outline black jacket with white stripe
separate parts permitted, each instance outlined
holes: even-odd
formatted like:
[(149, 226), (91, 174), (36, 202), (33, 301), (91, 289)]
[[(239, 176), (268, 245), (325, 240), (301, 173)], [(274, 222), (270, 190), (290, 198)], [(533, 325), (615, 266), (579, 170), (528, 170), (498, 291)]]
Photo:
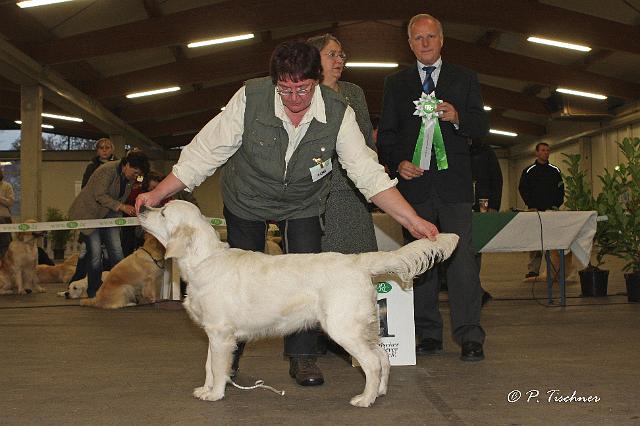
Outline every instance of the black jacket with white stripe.
[(550, 163), (541, 164), (536, 161), (531, 165), (526, 167), (522, 173), (519, 184), (519, 192), (527, 206), (542, 211), (554, 208), (558, 208), (564, 203), (564, 185), (560, 170), (558, 167)]

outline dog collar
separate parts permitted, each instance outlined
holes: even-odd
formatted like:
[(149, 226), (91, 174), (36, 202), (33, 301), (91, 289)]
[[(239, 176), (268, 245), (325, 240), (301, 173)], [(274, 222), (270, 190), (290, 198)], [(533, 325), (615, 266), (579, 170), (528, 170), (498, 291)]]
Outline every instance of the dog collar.
[(140, 247), (141, 250), (148, 254), (156, 266), (160, 269), (164, 269), (165, 267), (165, 265), (164, 258), (160, 259), (155, 259), (152, 254), (143, 247)]

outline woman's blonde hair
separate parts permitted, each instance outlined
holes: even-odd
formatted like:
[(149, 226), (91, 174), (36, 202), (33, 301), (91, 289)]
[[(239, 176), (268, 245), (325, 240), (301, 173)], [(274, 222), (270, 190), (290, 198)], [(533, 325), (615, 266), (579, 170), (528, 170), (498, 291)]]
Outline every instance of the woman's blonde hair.
[(108, 145), (113, 149), (114, 149), (114, 145), (112, 141), (108, 138), (102, 138), (98, 140), (97, 139), (95, 147), (96, 151), (103, 146)]

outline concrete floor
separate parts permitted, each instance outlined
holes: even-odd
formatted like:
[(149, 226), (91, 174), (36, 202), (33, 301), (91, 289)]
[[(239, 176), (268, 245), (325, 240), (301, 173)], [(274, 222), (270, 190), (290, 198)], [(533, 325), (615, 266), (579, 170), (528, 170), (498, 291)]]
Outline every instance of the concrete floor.
[[(203, 384), (207, 342), (202, 331), (192, 324), (181, 307), (169, 304), (106, 311), (76, 306), (77, 302), (56, 298), (53, 285), (46, 294), (0, 297), (0, 425), (207, 425), (216, 424), (319, 425), (415, 425), (465, 424), (469, 425), (640, 424), (639, 392), (640, 304), (627, 304), (619, 261), (606, 263), (611, 272), (608, 298), (580, 298), (579, 283), (568, 285), (569, 307), (546, 306), (546, 284), (522, 284), (527, 262), (526, 254), (490, 254), (483, 257), (483, 284), (496, 298), (484, 308), (482, 323), (487, 332), (486, 360), (477, 364), (458, 361), (459, 349), (447, 339), (444, 355), (419, 359), (416, 366), (392, 368), (389, 393), (369, 409), (355, 409), (348, 404), (349, 399), (363, 389), (364, 379), (361, 372), (333, 353), (319, 360), (327, 383), (317, 388), (300, 388), (288, 376), (288, 364), (281, 356), (281, 338), (249, 344), (242, 362), (238, 382), (249, 385), (259, 378), (275, 388), (286, 390), (285, 397), (263, 390), (242, 391), (228, 386), (223, 402), (202, 402), (191, 397), (192, 388)], [(556, 389), (561, 396), (598, 396), (599, 403), (549, 402), (547, 392)], [(522, 398), (513, 404), (506, 401), (512, 391), (522, 392)], [(527, 392), (537, 391), (540, 395), (527, 401)], [(443, 313), (448, 316), (447, 302), (442, 302)], [(542, 300), (532, 300), (532, 290)]]

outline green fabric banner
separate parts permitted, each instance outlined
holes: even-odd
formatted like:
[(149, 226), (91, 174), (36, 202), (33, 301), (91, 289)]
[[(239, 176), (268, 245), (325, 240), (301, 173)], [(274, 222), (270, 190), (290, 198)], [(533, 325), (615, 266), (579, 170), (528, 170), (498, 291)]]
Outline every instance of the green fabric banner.
[(473, 247), (476, 252), (480, 250), (512, 220), (519, 212), (489, 212), (485, 213), (473, 212), (472, 233), (472, 241)]

